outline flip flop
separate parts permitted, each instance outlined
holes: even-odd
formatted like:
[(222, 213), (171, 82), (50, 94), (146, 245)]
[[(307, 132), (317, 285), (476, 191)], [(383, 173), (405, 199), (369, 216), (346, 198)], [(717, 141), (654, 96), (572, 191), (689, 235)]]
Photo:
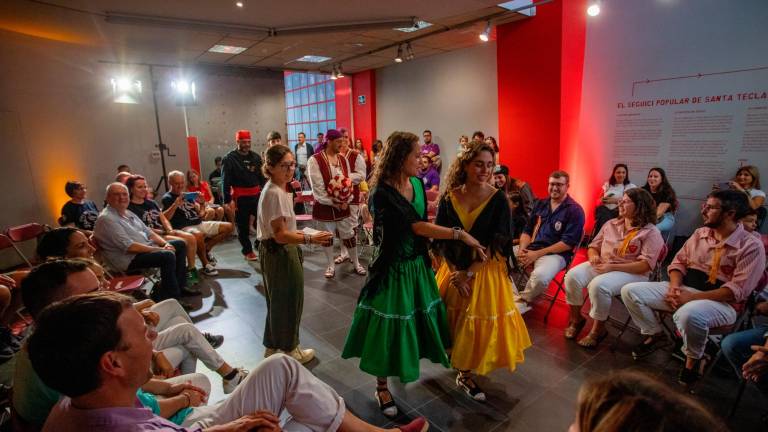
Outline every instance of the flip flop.
[(352, 261), (351, 260), (349, 256), (339, 255), (334, 260), (335, 264), (341, 264), (348, 261)]
[(608, 333), (609, 332), (605, 331), (596, 337), (590, 332), (589, 334), (577, 342), (579, 346), (589, 349), (596, 349), (599, 344), (607, 337)]
[(335, 268), (333, 267), (328, 267), (325, 272), (324, 275), (326, 278), (334, 278), (335, 274)]
[(564, 338), (571, 340), (575, 339), (582, 330), (586, 323), (586, 319), (583, 319), (575, 324), (571, 324), (565, 329), (564, 334)]

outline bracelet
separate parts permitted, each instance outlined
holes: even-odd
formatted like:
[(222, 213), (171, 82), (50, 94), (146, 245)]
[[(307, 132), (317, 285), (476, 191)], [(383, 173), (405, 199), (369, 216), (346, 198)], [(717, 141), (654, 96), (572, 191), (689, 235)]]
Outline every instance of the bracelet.
[(184, 392), (182, 392), (181, 395), (185, 396), (187, 401), (186, 404), (187, 405), (183, 408), (189, 408), (191, 405), (191, 400), (188, 394)]
[(455, 240), (459, 240), (462, 232), (463, 231), (462, 228), (458, 227), (454, 227), (452, 228), (453, 232), (453, 236), (452, 239)]
[(304, 239), (304, 243), (305, 245), (309, 245), (311, 242), (311, 236), (309, 234), (305, 233), (303, 233)]

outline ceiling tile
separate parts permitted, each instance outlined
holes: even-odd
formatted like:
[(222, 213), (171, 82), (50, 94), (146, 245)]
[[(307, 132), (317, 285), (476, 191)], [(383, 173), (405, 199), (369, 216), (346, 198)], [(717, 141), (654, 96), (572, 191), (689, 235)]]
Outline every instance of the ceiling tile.
[(229, 58), (233, 56), (232, 54), (223, 53), (219, 53), (207, 51), (195, 60), (200, 62), (217, 63), (225, 63)]
[(261, 38), (256, 37), (250, 38), (240, 38), (226, 37), (215, 43), (221, 45), (243, 47), (248, 48), (257, 43)]
[(199, 32), (194, 34), (186, 40), (184, 45), (186, 49), (197, 50), (206, 50), (215, 44), (219, 43), (223, 36), (221, 34), (213, 33), (205, 33)]
[(227, 60), (225, 64), (244, 65), (251, 65), (255, 63), (263, 57), (252, 56), (244, 54), (240, 54), (232, 57)]
[(244, 54), (262, 57), (270, 56), (280, 52), (286, 47), (280, 44), (276, 44), (268, 42), (260, 42), (241, 54)]

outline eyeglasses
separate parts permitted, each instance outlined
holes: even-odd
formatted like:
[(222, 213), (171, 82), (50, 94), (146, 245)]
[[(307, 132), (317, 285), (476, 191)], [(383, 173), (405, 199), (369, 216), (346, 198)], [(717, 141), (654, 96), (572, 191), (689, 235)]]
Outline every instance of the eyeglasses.
[(292, 163), (281, 163), (277, 165), (279, 168), (284, 169), (288, 169), (295, 168), (296, 164), (295, 162), (290, 162)]

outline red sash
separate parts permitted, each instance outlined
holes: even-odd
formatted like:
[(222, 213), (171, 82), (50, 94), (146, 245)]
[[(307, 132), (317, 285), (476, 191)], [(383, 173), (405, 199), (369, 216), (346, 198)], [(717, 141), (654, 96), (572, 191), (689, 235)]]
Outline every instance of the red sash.
[[(355, 170), (356, 165), (356, 161), (359, 154), (357, 150), (349, 150), (347, 153), (346, 158), (348, 162), (351, 172), (357, 173), (356, 168)], [(355, 184), (357, 185), (353, 185), (353, 196), (352, 200), (350, 204), (360, 204), (360, 193), (359, 184)]]
[(261, 186), (247, 187), (241, 187), (231, 186), (232, 192), (231, 197), (232, 195), (232, 200), (236, 202), (239, 197), (248, 196), (258, 196), (261, 191)]
[[(316, 200), (313, 206), (312, 214), (314, 219), (320, 221), (329, 222), (338, 221), (350, 216), (350, 210), (348, 206), (345, 211), (329, 205), (323, 204)], [(330, 166), (324, 151), (319, 152), (311, 157), (315, 159), (323, 179), (323, 183), (322, 187), (325, 188), (330, 182), (332, 178)], [(348, 161), (342, 155), (337, 155), (337, 159), (339, 163), (342, 172), (347, 178), (350, 172)]]

